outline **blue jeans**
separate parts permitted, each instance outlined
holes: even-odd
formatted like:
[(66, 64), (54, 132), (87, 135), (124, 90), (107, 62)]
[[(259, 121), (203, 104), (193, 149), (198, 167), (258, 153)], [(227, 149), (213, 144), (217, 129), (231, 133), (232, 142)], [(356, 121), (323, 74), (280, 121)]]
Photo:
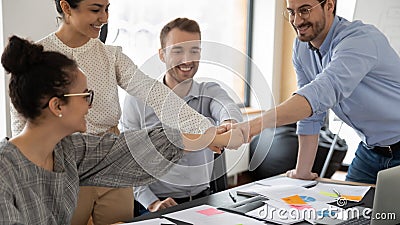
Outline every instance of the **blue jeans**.
[(377, 173), (381, 170), (400, 165), (400, 151), (394, 151), (390, 157), (386, 157), (375, 152), (367, 148), (360, 142), (356, 151), (355, 156), (350, 166), (346, 177), (346, 181), (362, 182), (363, 183), (375, 184), (377, 179)]

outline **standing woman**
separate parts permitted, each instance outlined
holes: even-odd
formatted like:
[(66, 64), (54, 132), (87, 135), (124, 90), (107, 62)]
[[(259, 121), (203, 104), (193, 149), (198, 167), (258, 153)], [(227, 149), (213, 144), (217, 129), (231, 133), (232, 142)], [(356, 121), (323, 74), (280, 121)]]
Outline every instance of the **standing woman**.
[[(78, 67), (75, 61), (58, 52), (44, 51), (42, 46), (13, 36), (2, 55), (1, 62), (7, 72), (11, 73), (9, 88), (10, 99), (15, 108), (27, 120), (24, 130), (18, 135), (10, 139), (6, 138), (0, 141), (0, 224), (44, 224), (51, 225), (70, 224), (77, 201), (79, 185), (113, 187), (129, 187), (147, 184), (166, 173), (176, 161), (183, 156), (182, 148), (194, 150), (203, 148), (198, 134), (182, 134), (176, 129), (156, 127), (152, 129), (135, 131), (127, 131), (119, 135), (105, 134), (101, 136), (78, 133), (86, 131), (86, 117), (93, 101), (94, 92), (88, 89), (86, 76)], [(237, 130), (214, 136), (210, 144), (217, 147), (229, 145), (235, 148), (241, 145), (243, 137), (241, 131)]]
[[(55, 0), (56, 8), (63, 21), (58, 30), (38, 42), (44, 46), (45, 50), (49, 50), (61, 52), (77, 62), (79, 67), (83, 70), (88, 80), (88, 87), (96, 92), (96, 98), (93, 103), (92, 108), (87, 116), (87, 133), (101, 135), (107, 132), (119, 133), (117, 126), (121, 113), (119, 104), (117, 87), (119, 86), (130, 94), (137, 97), (153, 108), (163, 123), (173, 128), (178, 128), (187, 133), (202, 133), (212, 126), (209, 121), (188, 106), (167, 87), (143, 74), (133, 62), (123, 53), (121, 47), (104, 45), (98, 38), (102, 26), (108, 22), (108, 16), (109, 0)], [(133, 218), (133, 194), (132, 188), (118, 189), (90, 187), (82, 187), (76, 212), (71, 225), (85, 225), (91, 215), (96, 225), (107, 224), (117, 221), (123, 221)], [(13, 109), (12, 120), (13, 135), (20, 133), (25, 125), (25, 119)]]

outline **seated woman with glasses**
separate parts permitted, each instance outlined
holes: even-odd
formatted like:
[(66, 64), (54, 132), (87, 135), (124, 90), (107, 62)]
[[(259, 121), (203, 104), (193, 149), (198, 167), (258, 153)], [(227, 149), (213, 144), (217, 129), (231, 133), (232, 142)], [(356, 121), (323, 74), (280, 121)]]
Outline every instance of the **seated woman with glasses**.
[(127, 131), (119, 135), (106, 134), (101, 137), (78, 133), (86, 130), (85, 116), (90, 108), (94, 95), (93, 91), (87, 89), (86, 77), (74, 61), (57, 52), (44, 51), (42, 46), (34, 44), (26, 40), (12, 36), (1, 58), (1, 62), (7, 72), (11, 73), (9, 88), (9, 95), (16, 110), (27, 119), (27, 124), (21, 133), (11, 139), (6, 138), (0, 142), (0, 224), (69, 224), (77, 201), (79, 185), (113, 187), (128, 187), (147, 184), (165, 174), (168, 170), (183, 154), (182, 148), (193, 150), (204, 148), (203, 141), (217, 149), (228, 145), (237, 149), (241, 144), (244, 138), (239, 130), (228, 132), (214, 136), (209, 132), (202, 136), (195, 134), (182, 134), (175, 130), (165, 127), (161, 127), (138, 131)]

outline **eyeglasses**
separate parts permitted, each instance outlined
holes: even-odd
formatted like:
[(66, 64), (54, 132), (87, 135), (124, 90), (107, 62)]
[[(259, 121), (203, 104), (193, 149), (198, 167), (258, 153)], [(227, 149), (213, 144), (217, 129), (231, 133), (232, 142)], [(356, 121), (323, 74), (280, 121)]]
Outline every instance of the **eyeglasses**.
[(66, 94), (65, 94), (61, 96), (54, 96), (50, 98), (50, 100), (41, 108), (43, 109), (47, 108), (51, 99), (51, 98), (56, 97), (72, 97), (81, 96), (85, 96), (85, 99), (88, 104), (88, 106), (91, 106), (93, 102), (94, 96), (94, 91), (92, 90), (87, 90), (86, 92), (82, 93)]
[(63, 97), (70, 97), (81, 96), (85, 96), (85, 99), (88, 104), (88, 106), (91, 106), (94, 98), (94, 91), (92, 90), (87, 90), (87, 92), (83, 93), (68, 94), (64, 94)]
[(287, 20), (291, 21), (295, 17), (296, 13), (300, 18), (305, 19), (309, 18), (310, 14), (312, 10), (313, 9), (322, 4), (327, 0), (325, 0), (321, 2), (310, 8), (307, 7), (309, 6), (302, 7), (296, 10), (288, 9), (284, 11), (283, 10), (283, 15)]

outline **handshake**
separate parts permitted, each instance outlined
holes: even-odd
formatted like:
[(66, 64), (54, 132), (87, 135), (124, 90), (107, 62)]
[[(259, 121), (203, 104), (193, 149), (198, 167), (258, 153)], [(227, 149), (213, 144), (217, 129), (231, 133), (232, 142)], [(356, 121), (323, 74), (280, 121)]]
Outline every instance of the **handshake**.
[(263, 120), (262, 116), (252, 120), (239, 123), (231, 123), (231, 121), (226, 121), (217, 127), (211, 127), (203, 134), (184, 134), (184, 141), (185, 149), (189, 151), (193, 151), (203, 149), (207, 147), (213, 151), (217, 153), (221, 153), (224, 148), (233, 149), (237, 149), (244, 143), (250, 142), (252, 137), (260, 133), (264, 129), (263, 124)]
[(214, 133), (214, 140), (208, 147), (213, 151), (217, 153), (221, 153), (224, 148), (233, 149), (238, 149), (243, 143), (247, 143), (251, 141), (252, 136), (250, 133), (251, 130), (250, 123), (248, 121), (240, 123), (234, 123), (226, 122), (217, 127), (209, 128), (206, 132)]

